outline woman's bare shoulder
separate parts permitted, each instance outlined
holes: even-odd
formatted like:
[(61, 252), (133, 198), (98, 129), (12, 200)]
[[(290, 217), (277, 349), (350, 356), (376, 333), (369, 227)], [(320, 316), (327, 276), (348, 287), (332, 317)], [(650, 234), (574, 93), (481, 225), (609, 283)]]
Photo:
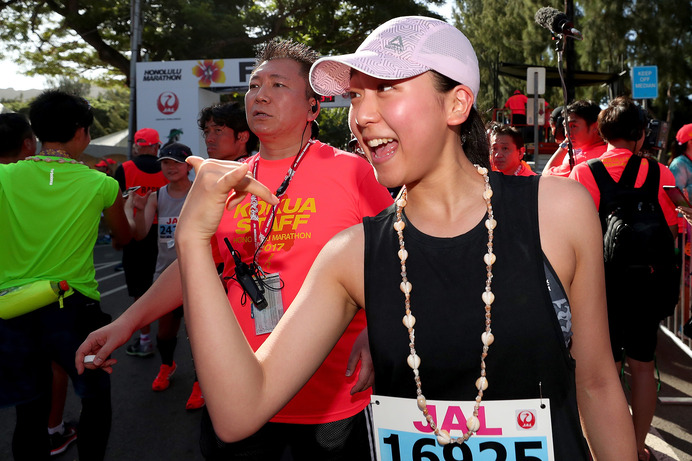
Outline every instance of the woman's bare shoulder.
[(540, 180), (539, 191), (539, 206), (542, 212), (564, 220), (571, 221), (574, 219), (578, 219), (578, 215), (585, 213), (591, 214), (596, 211), (595, 205), (591, 196), (585, 187), (578, 182), (574, 180), (566, 178), (553, 176), (542, 176)]

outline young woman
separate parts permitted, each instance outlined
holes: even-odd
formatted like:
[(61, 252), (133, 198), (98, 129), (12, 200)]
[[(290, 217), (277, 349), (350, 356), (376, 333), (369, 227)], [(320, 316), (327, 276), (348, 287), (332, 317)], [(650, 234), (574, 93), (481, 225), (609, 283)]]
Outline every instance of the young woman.
[[(320, 253), (295, 301), (269, 339), (254, 355), (239, 327), (216, 274), (209, 243), (225, 208), (232, 209), (247, 192), (271, 204), (277, 203), (276, 196), (249, 175), (246, 164), (190, 158), (198, 176), (183, 209), (176, 237), (183, 284), (186, 320), (200, 380), (215, 430), (222, 440), (235, 440), (253, 433), (301, 388), (331, 349), (354, 314), (365, 308), (375, 372), (374, 406), (387, 402), (390, 419), (402, 421), (411, 409), (419, 416), (407, 432), (376, 420), (379, 451), (399, 450), (399, 456), (410, 459), (424, 447), (447, 459), (492, 448), (510, 458), (541, 459), (588, 459), (589, 447), (595, 459), (635, 460), (636, 454), (632, 424), (618, 378), (610, 360), (604, 289), (600, 221), (589, 195), (578, 183), (557, 178), (509, 177), (488, 171), (488, 146), (482, 122), (473, 104), (479, 87), (479, 67), (472, 46), (460, 31), (441, 21), (419, 16), (392, 19), (375, 30), (354, 54), (320, 59), (311, 70), (311, 84), (320, 95), (351, 93), (350, 127), (385, 187), (405, 186), (395, 206), (335, 236)], [(546, 419), (542, 407), (550, 407), (549, 437), (535, 438), (530, 446), (521, 442)], [(552, 438), (553, 458), (529, 447), (549, 445)], [(506, 402), (497, 415), (492, 408), (499, 399)], [(451, 401), (443, 418), (441, 400)]]

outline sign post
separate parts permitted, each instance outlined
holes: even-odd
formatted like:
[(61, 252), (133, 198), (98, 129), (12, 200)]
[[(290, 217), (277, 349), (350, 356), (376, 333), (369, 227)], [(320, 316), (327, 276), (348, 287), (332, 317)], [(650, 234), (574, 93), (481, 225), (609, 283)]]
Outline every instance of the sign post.
[[(538, 94), (545, 94), (545, 89), (546, 69), (543, 67), (527, 67), (527, 94), (532, 94), (532, 98), (534, 102), (538, 100)], [(539, 135), (538, 112), (538, 104), (533, 104), (533, 117), (532, 117), (534, 129), (534, 160), (538, 160), (539, 148)], [(528, 114), (528, 108), (527, 106), (527, 116)]]

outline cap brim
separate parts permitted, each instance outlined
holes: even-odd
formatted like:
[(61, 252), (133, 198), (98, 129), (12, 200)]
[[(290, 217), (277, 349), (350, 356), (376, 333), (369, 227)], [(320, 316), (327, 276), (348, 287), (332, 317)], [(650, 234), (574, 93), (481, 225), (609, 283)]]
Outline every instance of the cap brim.
[(175, 161), (179, 163), (186, 163), (186, 161), (180, 159), (167, 156), (163, 157), (161, 157), (157, 158), (157, 161), (161, 161), (165, 159), (167, 159)]
[(334, 96), (343, 94), (349, 90), (350, 86), (351, 69), (357, 70), (367, 75), (380, 79), (393, 80), (409, 78), (423, 73), (431, 69), (424, 66), (413, 65), (410, 61), (397, 58), (393, 56), (383, 56), (374, 52), (365, 50), (357, 53), (338, 56), (321, 58), (313, 64), (310, 74), (310, 82), (314, 90), (319, 94), (325, 96)]

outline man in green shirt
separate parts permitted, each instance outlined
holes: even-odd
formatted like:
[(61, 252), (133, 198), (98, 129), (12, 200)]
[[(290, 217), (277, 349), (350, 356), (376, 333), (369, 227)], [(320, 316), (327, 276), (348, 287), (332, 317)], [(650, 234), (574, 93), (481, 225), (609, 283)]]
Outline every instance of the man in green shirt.
[(87, 100), (58, 91), (46, 91), (31, 104), (30, 113), (31, 126), (43, 147), (38, 154), (12, 164), (0, 165), (0, 214), (5, 222), (0, 228), (0, 261), (0, 291), (38, 281), (67, 282), (71, 290), (63, 299), (9, 320), (0, 314), (0, 406), (17, 406), (17, 422), (13, 438), (13, 454), (16, 459), (49, 459), (50, 453), (47, 425), (50, 406), (51, 361), (55, 361), (67, 371), (82, 402), (78, 446), (80, 459), (99, 460), (104, 458), (111, 422), (110, 381), (108, 375), (100, 371), (77, 376), (73, 358), (77, 348), (92, 329), (109, 322), (110, 316), (102, 312), (93, 263), (93, 250), (102, 211), (116, 244), (125, 244), (132, 238), (118, 184), (115, 180), (82, 164), (78, 159), (90, 141), (89, 129), (94, 119)]

